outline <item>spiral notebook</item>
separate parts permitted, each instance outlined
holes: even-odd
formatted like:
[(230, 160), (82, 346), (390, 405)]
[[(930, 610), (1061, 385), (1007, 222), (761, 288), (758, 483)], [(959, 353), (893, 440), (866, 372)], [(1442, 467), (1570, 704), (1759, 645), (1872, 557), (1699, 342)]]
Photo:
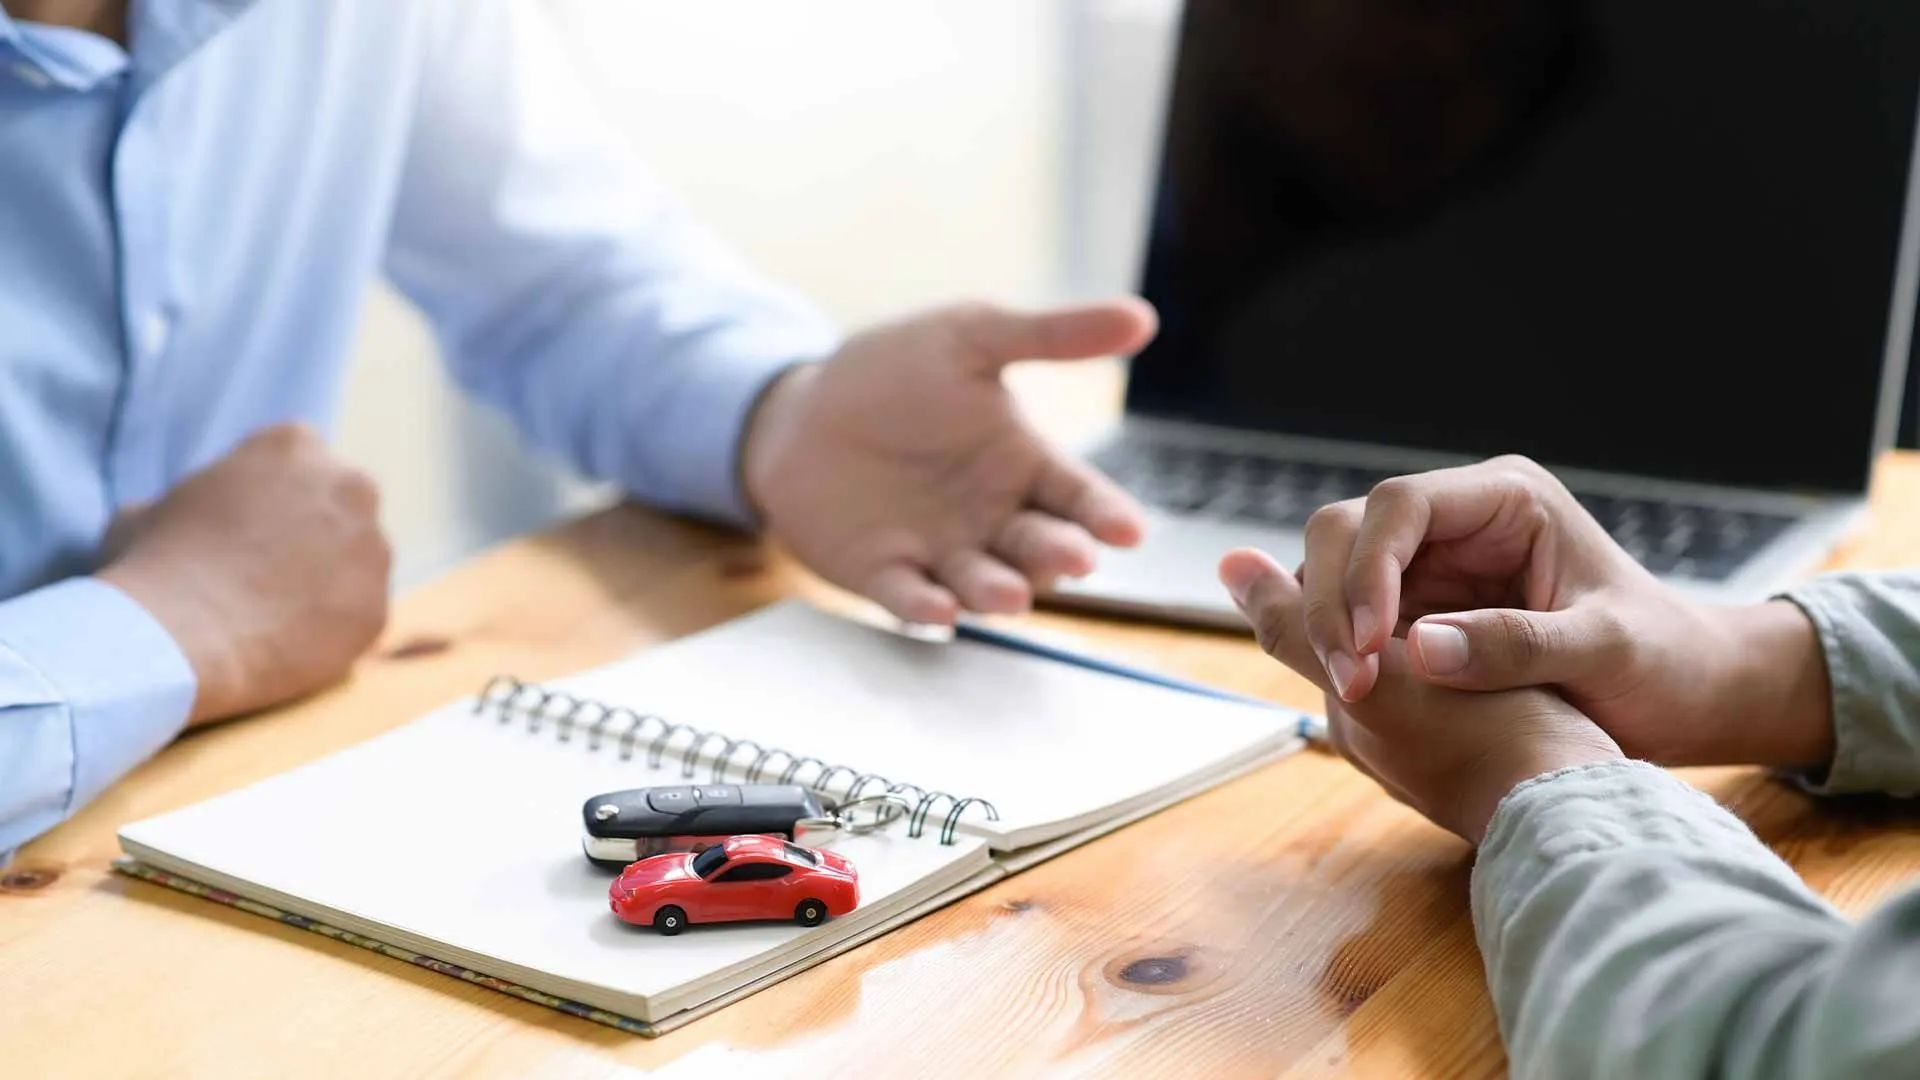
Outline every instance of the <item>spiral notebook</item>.
[[(299, 769), (121, 830), (129, 872), (646, 1035), (665, 1030), (814, 964), (1000, 878), (1299, 747), (1299, 714), (1086, 668), (986, 640), (920, 641), (789, 602), (551, 685), (497, 679), (477, 695)], [(618, 921), (607, 911), (608, 876), (581, 857), (579, 808), (584, 797), (607, 789), (718, 780), (804, 783), (832, 800), (893, 791), (918, 812), (877, 833), (834, 840), (861, 873), (861, 906), (812, 929), (773, 923), (696, 927), (672, 939)]]

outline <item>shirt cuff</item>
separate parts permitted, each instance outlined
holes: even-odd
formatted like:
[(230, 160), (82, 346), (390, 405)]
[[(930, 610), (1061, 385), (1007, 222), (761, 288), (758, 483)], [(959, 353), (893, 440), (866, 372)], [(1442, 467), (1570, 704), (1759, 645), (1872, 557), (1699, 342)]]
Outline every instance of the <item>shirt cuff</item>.
[(1913, 720), (1915, 713), (1912, 642), (1901, 640), (1892, 628), (1912, 626), (1920, 595), (1912, 582), (1856, 575), (1831, 575), (1809, 583), (1779, 596), (1797, 606), (1814, 625), (1828, 676), (1835, 744), (1834, 759), (1824, 768), (1787, 774), (1810, 792), (1823, 795), (1874, 792), (1910, 797), (1920, 793), (1920, 727)]
[(1780, 878), (1794, 891), (1804, 891), (1796, 875), (1739, 820), (1705, 794), (1655, 766), (1637, 760), (1584, 765), (1538, 776), (1519, 785), (1496, 807), (1472, 871), (1472, 907), (1483, 953), (1499, 944), (1489, 938), (1508, 922), (1511, 908), (1562, 865), (1619, 850), (1658, 848), (1726, 866), (1735, 872)]
[(74, 578), (0, 603), (0, 653), (11, 653), (13, 679), (28, 684), (0, 686), (6, 700), (15, 705), (64, 705), (69, 714), (73, 744), (73, 771), (67, 814), (95, 798), (109, 785), (171, 741), (185, 726), (198, 688), (192, 668), (170, 635), (141, 605), (114, 586), (93, 578)]
[(817, 357), (736, 355), (722, 362), (708, 363), (682, 385), (661, 429), (641, 435), (664, 476), (671, 477), (675, 493), (671, 500), (674, 509), (722, 523), (751, 529), (758, 526), (757, 516), (745, 495), (740, 458), (748, 423), (764, 394), (785, 371)]

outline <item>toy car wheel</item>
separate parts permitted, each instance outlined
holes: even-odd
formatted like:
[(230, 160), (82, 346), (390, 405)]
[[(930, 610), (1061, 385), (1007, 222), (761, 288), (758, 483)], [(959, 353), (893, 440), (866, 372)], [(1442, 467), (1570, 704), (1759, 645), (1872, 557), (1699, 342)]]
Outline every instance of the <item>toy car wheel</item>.
[(669, 905), (657, 910), (653, 926), (661, 935), (670, 936), (678, 934), (686, 927), (687, 919), (684, 910), (679, 907)]
[(801, 925), (809, 927), (816, 926), (823, 922), (827, 914), (825, 905), (821, 900), (809, 898), (798, 904), (795, 910), (795, 921)]

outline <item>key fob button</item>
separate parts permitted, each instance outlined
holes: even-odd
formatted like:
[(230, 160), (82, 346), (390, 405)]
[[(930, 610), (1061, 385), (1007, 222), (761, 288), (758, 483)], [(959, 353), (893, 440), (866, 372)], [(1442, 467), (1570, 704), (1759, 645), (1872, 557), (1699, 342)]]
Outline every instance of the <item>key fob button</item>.
[(649, 806), (657, 812), (675, 814), (695, 808), (694, 788), (688, 787), (664, 787), (650, 790), (647, 797)]
[(605, 793), (587, 800), (583, 806), (583, 824), (588, 835), (600, 837), (631, 837), (637, 834), (636, 829), (642, 828), (645, 822), (659, 815), (648, 806), (644, 789), (629, 790)]
[(742, 800), (740, 789), (734, 785), (710, 785), (693, 788), (695, 801), (702, 807), (719, 806), (741, 806)]

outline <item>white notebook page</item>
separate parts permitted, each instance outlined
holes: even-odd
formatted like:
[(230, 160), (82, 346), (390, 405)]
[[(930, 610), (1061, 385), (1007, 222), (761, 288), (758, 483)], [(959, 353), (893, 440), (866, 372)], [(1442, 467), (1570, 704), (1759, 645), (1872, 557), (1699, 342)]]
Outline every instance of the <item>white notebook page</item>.
[(954, 795), (990, 799), (1002, 817), (993, 825), (971, 810), (964, 819), (967, 829), (989, 837), (997, 849), (1020, 847), (1072, 831), (1164, 789), (1186, 786), (1297, 743), (1297, 713), (1246, 703), (1215, 699), (972, 641), (928, 642), (892, 634), (791, 601), (554, 684), (576, 695), (640, 709), (672, 720)]
[(952, 847), (904, 837), (904, 829), (834, 842), (859, 870), (863, 902), (857, 912), (809, 930), (783, 922), (693, 928), (673, 939), (618, 921), (608, 909), (609, 873), (593, 868), (580, 853), (581, 804), (594, 793), (626, 787), (682, 783), (678, 771), (648, 772), (642, 761), (622, 762), (609, 746), (589, 753), (583, 738), (560, 744), (551, 725), (536, 734), (458, 704), (307, 766), (182, 810), (127, 826), (120, 835), (129, 852), (210, 884), (229, 887), (310, 915), (323, 909), (338, 925), (560, 995), (650, 1021), (693, 1006), (759, 974), (835, 942), (988, 866), (982, 842), (966, 838)]

